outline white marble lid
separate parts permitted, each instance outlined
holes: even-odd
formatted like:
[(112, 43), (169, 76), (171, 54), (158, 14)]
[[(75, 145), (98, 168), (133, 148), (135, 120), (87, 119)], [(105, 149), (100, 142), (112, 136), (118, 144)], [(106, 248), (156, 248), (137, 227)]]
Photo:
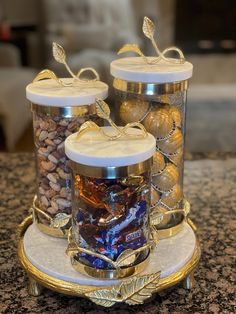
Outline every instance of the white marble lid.
[[(122, 137), (116, 140), (110, 140), (97, 131), (92, 131), (82, 135), (79, 139), (76, 139), (77, 133), (70, 135), (65, 142), (65, 152), (69, 159), (78, 163), (91, 166), (102, 167), (117, 167), (130, 165), (142, 162), (152, 157), (155, 151), (156, 140), (149, 132), (147, 137), (139, 139), (133, 139), (126, 137)], [(108, 134), (114, 134), (115, 132), (113, 128), (109, 127), (103, 127), (102, 129)], [(133, 134), (139, 134), (141, 131), (137, 129), (131, 128), (128, 131)]]
[[(29, 84), (26, 88), (26, 96), (32, 103), (49, 106), (65, 107), (70, 106), (77, 106), (90, 104), (95, 103), (95, 98), (105, 99), (108, 95), (108, 85), (100, 81), (78, 82), (74, 82), (74, 85), (70, 87), (66, 87), (62, 86), (52, 79), (46, 79)], [(62, 78), (61, 80), (67, 83), (73, 82), (74, 78)]]
[[(168, 62), (161, 60), (155, 64), (147, 64), (142, 57), (130, 57), (126, 58), (115, 59), (112, 63), (111, 61), (110, 70), (112, 76), (126, 81), (136, 82), (151, 83), (164, 83), (182, 81), (188, 79), (192, 76), (193, 69), (193, 65), (186, 61), (182, 64), (176, 64)], [(148, 61), (152, 61), (158, 57), (148, 57)]]

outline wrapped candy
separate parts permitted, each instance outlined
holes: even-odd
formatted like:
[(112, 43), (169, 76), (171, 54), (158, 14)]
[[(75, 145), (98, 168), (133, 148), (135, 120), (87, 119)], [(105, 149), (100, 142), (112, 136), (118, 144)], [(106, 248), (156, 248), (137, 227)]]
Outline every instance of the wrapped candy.
[[(104, 137), (102, 133), (98, 131), (91, 131), (78, 138), (78, 134), (73, 134), (66, 139), (65, 145), (66, 153), (69, 158), (73, 174), (73, 222), (69, 250), (75, 251), (72, 264), (78, 270), (90, 275), (102, 278), (120, 278), (137, 270), (141, 270), (149, 254), (149, 236), (150, 232), (149, 219), (150, 197), (150, 175), (152, 156), (155, 150), (155, 138), (149, 134), (142, 137), (139, 129), (130, 129), (131, 134), (140, 136), (134, 139), (125, 136), (112, 141)], [(112, 135), (113, 129), (110, 127), (103, 127), (102, 131)]]

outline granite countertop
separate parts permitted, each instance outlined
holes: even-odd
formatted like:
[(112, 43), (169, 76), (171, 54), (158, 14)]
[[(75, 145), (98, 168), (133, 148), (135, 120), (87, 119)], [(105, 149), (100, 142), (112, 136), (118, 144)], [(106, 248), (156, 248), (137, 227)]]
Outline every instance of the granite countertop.
[(17, 226), (27, 214), (30, 205), (35, 191), (35, 181), (34, 160), (32, 154), (0, 154), (0, 246), (1, 250), (0, 259), (0, 313), (82, 313), (91, 314), (114, 313), (118, 314), (135, 313), (182, 313), (235, 313), (236, 308), (235, 295), (235, 239), (233, 235), (236, 227), (235, 213), (236, 203), (236, 160), (235, 155), (211, 155), (209, 160), (209, 155), (188, 156), (189, 161), (185, 162), (185, 194), (192, 206), (190, 216), (197, 225), (202, 251), (201, 261), (195, 275), (196, 285), (190, 292), (184, 289), (181, 284), (175, 287), (159, 293), (148, 300), (146, 304), (132, 307), (124, 304), (116, 305), (111, 308), (102, 308), (85, 299), (66, 296), (45, 289), (42, 295), (36, 298), (28, 295), (27, 290), (27, 277), (24, 271), (20, 268), (17, 258)]

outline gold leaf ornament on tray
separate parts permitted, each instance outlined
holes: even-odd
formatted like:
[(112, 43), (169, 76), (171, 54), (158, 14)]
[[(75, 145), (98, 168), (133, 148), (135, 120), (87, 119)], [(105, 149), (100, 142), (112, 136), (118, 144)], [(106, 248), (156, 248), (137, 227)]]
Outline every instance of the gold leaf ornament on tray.
[(158, 284), (160, 277), (160, 271), (152, 274), (148, 274), (140, 276), (136, 276), (126, 281), (123, 281), (118, 287), (114, 286), (109, 289), (101, 289), (90, 292), (85, 294), (87, 297), (95, 303), (106, 307), (110, 307), (118, 302), (124, 302), (130, 305), (136, 305), (141, 304), (147, 299), (151, 297), (155, 290)]
[(47, 213), (39, 208), (37, 202), (38, 204), (38, 200), (37, 195), (35, 195), (33, 201), (33, 203), (30, 210), (33, 214), (34, 219), (37, 221), (38, 219), (38, 215), (42, 216), (43, 218), (47, 220), (50, 226), (50, 227), (58, 229), (64, 234), (65, 233), (65, 229), (62, 229), (69, 224), (71, 220), (71, 216), (70, 214), (62, 213), (58, 213), (53, 217), (50, 216), (49, 213)]
[[(161, 51), (158, 46), (157, 43), (154, 38), (155, 29), (155, 25), (151, 19), (145, 16), (143, 21), (142, 30), (144, 35), (149, 39), (150, 39), (153, 46), (158, 57), (151, 61), (145, 56), (137, 44), (126, 44), (118, 51), (118, 55), (119, 54), (127, 52), (134, 52), (143, 58), (146, 63), (149, 64), (155, 64), (159, 62), (161, 60), (163, 60), (170, 63), (178, 64), (182, 64), (185, 62), (185, 58), (182, 51), (179, 48), (175, 47), (169, 47)], [(179, 55), (179, 59), (175, 59), (166, 57), (165, 54), (171, 51), (175, 51)]]
[(70, 221), (71, 217), (72, 216), (65, 213), (58, 213), (51, 221), (50, 226), (54, 228), (62, 228), (66, 226)]

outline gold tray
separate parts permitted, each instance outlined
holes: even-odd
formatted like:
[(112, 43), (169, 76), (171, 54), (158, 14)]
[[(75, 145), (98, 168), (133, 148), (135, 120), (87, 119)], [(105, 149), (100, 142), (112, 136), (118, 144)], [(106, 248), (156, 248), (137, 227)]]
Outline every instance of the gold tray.
[[(160, 278), (160, 272), (142, 275), (142, 274), (130, 277), (130, 279), (121, 280), (121, 283), (117, 285), (105, 286), (98, 286), (82, 285), (58, 279), (41, 271), (30, 262), (25, 253), (23, 241), (26, 230), (33, 222), (32, 214), (23, 221), (19, 227), (19, 236), (18, 255), (20, 263), (24, 270), (26, 271), (29, 278), (29, 287), (28, 285), (29, 294), (36, 296), (40, 295), (43, 287), (45, 287), (63, 294), (88, 298), (95, 303), (107, 307), (109, 307), (116, 303), (124, 302), (130, 305), (141, 304), (153, 294), (170, 287), (173, 286), (183, 280), (184, 285), (187, 289), (191, 289), (193, 282), (193, 274), (200, 258), (200, 247), (198, 241), (196, 241), (196, 245), (192, 257), (179, 271), (164, 278)], [(195, 227), (189, 218), (188, 223), (195, 232)]]

